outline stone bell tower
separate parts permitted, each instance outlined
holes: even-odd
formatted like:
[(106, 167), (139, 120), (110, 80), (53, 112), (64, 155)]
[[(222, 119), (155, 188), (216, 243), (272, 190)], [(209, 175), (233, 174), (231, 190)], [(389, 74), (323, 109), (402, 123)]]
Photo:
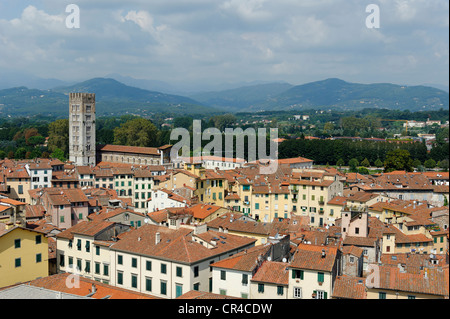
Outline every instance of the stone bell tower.
[(95, 94), (91, 93), (69, 93), (69, 160), (73, 162), (76, 166), (96, 165), (96, 157), (95, 112)]

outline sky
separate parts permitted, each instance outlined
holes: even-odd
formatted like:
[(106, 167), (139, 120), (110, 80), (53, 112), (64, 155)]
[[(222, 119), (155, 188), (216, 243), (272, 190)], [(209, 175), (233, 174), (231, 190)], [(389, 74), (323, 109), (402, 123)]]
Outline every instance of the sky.
[[(0, 0), (0, 74), (28, 74), (43, 78), (54, 78), (66, 81), (80, 81), (115, 73), (135, 78), (163, 81), (171, 84), (207, 87), (213, 84), (283, 81), (295, 85), (332, 78), (340, 78), (349, 82), (366, 83), (391, 83), (409, 85), (430, 84), (449, 85), (449, 0), (203, 0), (35, 0)], [(379, 28), (367, 28), (366, 19), (375, 12), (366, 12), (366, 6), (376, 4), (379, 9)], [(73, 18), (73, 11), (65, 12), (68, 4), (74, 4), (79, 8), (80, 28), (69, 28), (67, 22)]]

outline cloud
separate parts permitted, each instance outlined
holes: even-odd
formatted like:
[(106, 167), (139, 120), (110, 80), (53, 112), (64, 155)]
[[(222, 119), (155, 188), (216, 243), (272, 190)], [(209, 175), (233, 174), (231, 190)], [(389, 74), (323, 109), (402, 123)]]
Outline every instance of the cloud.
[(81, 29), (69, 29), (65, 27), (66, 5), (59, 0), (17, 0), (16, 8), (0, 15), (0, 72), (5, 69), (28, 71), (42, 77), (81, 79), (113, 73), (157, 80), (210, 84), (227, 81), (282, 80), (297, 84), (332, 76), (351, 81), (369, 82), (373, 79), (419, 83), (432, 76), (432, 82), (448, 83), (448, 47), (448, 0), (378, 0), (381, 17), (381, 29), (369, 29), (365, 26), (367, 2), (356, 0), (132, 0), (76, 0), (81, 12)]

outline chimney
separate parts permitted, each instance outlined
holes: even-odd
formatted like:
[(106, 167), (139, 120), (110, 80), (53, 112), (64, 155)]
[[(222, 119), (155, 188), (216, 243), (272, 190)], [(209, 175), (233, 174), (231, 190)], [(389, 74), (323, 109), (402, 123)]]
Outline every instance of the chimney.
[(324, 249), (322, 249), (321, 254), (322, 252), (322, 256), (320, 257), (325, 258), (326, 254)]
[(161, 242), (160, 233), (158, 232), (156, 232), (155, 237), (155, 245), (159, 244), (160, 240)]

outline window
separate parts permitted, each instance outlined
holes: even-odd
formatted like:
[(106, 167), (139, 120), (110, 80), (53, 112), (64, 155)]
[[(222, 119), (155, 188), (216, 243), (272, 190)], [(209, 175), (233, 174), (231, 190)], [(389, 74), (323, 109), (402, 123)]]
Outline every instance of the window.
[(278, 295), (282, 296), (284, 293), (284, 287), (282, 286), (277, 286), (277, 295)]
[(386, 299), (386, 293), (384, 292), (379, 292), (379, 299)]
[(293, 269), (292, 272), (292, 279), (299, 279), (303, 280), (304, 276), (304, 271), (302, 270)]
[(108, 276), (109, 274), (109, 265), (105, 264), (103, 266), (103, 274), (104, 276)]
[(221, 280), (226, 280), (226, 271), (222, 270), (221, 269), (220, 276)]
[(145, 287), (146, 291), (151, 292), (152, 290), (152, 279), (147, 277), (146, 276), (145, 283)]
[(18, 185), (18, 192), (19, 194), (23, 194), (23, 185)]
[(196, 266), (194, 268), (194, 277), (198, 277), (199, 275), (199, 268), (200, 267)]
[(40, 263), (42, 260), (42, 255), (43, 254), (39, 253), (37, 254), (36, 255), (36, 263)]
[[(355, 234), (359, 234), (359, 229), (357, 226), (355, 229)], [(389, 236), (389, 235), (388, 234), (388, 236)], [(388, 239), (389, 239), (389, 238), (388, 237)]]
[(117, 284), (122, 285), (123, 285), (123, 272), (118, 272), (117, 275)]
[(85, 263), (85, 271), (86, 273), (90, 273), (90, 261), (86, 260)]
[(259, 203), (255, 203), (255, 209), (259, 209)]
[(167, 293), (167, 283), (165, 281), (161, 281), (160, 286), (160, 292), (162, 295), (166, 295)]
[(95, 274), (100, 274), (100, 263), (96, 262), (95, 261), (95, 265), (94, 270)]
[(133, 274), (131, 276), (131, 284), (132, 288), (136, 288), (137, 290), (137, 283), (138, 279), (137, 275)]
[(182, 277), (182, 268), (180, 267), (176, 267), (176, 276), (178, 277)]
[(316, 295), (316, 299), (327, 299), (327, 292), (323, 291), (314, 291), (314, 292)]
[(161, 272), (162, 274), (166, 274), (167, 270), (167, 265), (165, 264), (161, 264)]
[(36, 235), (35, 239), (35, 243), (37, 244), (41, 244), (42, 240), (42, 236), (40, 235)]
[(65, 265), (65, 256), (61, 254), (60, 257), (60, 264), (59, 262), (60, 267), (64, 267)]
[(293, 297), (296, 298), (302, 298), (302, 293), (300, 292), (302, 292), (300, 287), (294, 287), (293, 290)]
[(96, 255), (100, 255), (100, 246), (95, 246), (96, 250)]
[(258, 293), (264, 293), (264, 284), (260, 283), (258, 283)]
[(219, 294), (222, 295), (226, 295), (226, 290), (224, 289), (219, 289)]
[(137, 268), (137, 258), (132, 258), (132, 263), (131, 263), (133, 268)]
[(20, 248), (21, 246), (21, 239), (15, 239), (14, 242), (14, 247), (16, 248)]
[(85, 246), (86, 252), (90, 252), (90, 241), (86, 241), (86, 245)]
[(15, 266), (16, 268), (21, 267), (21, 258), (16, 258), (15, 261)]
[(412, 295), (408, 295), (408, 299), (416, 299), (416, 297)]
[(123, 265), (123, 256), (121, 255), (116, 256), (118, 257), (117, 263), (120, 265)]
[(78, 239), (77, 242), (77, 248), (80, 252), (81, 251), (81, 247), (82, 243), (81, 245), (81, 239)]
[(246, 286), (248, 283), (248, 276), (247, 274), (243, 274), (242, 277), (242, 285)]
[(324, 282), (324, 273), (320, 272), (318, 272), (318, 282)]
[(146, 269), (147, 271), (151, 271), (152, 269), (152, 262), (150, 261), (146, 261)]

